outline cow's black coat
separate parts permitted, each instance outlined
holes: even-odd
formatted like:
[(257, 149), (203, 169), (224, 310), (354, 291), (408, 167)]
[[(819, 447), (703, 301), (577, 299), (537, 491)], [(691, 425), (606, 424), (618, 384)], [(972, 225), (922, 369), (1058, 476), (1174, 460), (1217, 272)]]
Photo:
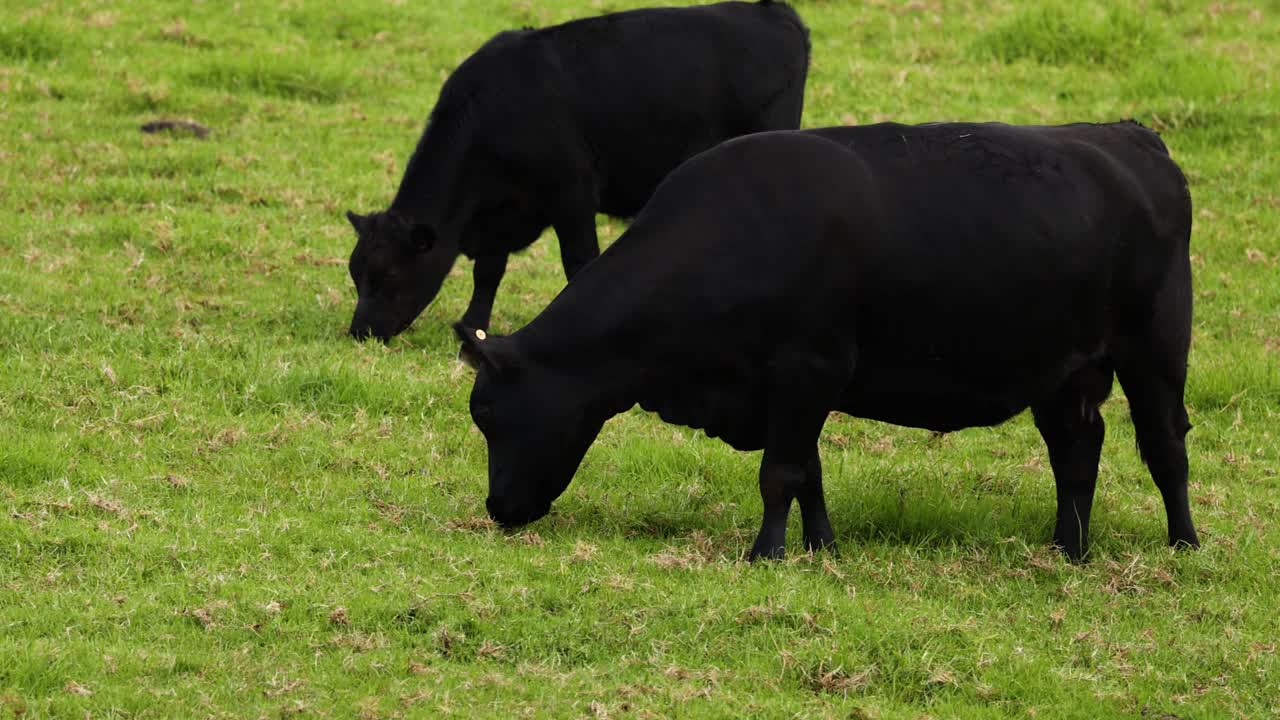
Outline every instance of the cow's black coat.
[(1134, 123), (1018, 128), (999, 124), (882, 125), (760, 134), (733, 140), (687, 161), (669, 177), (623, 237), (572, 281), (544, 312), (513, 336), (481, 338), (459, 325), (466, 356), (480, 368), (470, 401), (473, 417), (489, 443), (489, 513), (507, 526), (538, 519), (567, 485), (605, 420), (637, 403), (673, 423), (697, 427), (741, 450), (765, 449), (759, 479), (766, 514), (752, 557), (781, 555), (786, 516), (793, 498), (800, 502), (807, 547), (823, 547), (834, 540), (823, 502), (817, 440), (829, 411), (940, 431), (998, 424), (1029, 407), (1048, 447), (1059, 496), (1054, 540), (1071, 557), (1083, 556), (1104, 428), (1098, 408), (1110, 391), (1114, 374), (1125, 388), (1143, 456), (1164, 499), (1170, 543), (1197, 545), (1188, 505), (1183, 394), (1193, 309), (1188, 251), (1192, 208), (1186, 181), (1156, 134)]
[(473, 327), (486, 327), (509, 253), (530, 245), (548, 225), (557, 230), (565, 272), (569, 277), (598, 254), (595, 213), (631, 217), (639, 211), (663, 177), (687, 158), (726, 139), (758, 131), (799, 127), (809, 57), (808, 32), (795, 12), (782, 2), (728, 2), (694, 8), (637, 10), (575, 21), (551, 28), (500, 33), (469, 58), (447, 80), (389, 210), (369, 216), (347, 214), (359, 237), (349, 266), (359, 297), (350, 330), (353, 335), (387, 338), (404, 330), (435, 296), (459, 253), (474, 259), (475, 290), (463, 321)]

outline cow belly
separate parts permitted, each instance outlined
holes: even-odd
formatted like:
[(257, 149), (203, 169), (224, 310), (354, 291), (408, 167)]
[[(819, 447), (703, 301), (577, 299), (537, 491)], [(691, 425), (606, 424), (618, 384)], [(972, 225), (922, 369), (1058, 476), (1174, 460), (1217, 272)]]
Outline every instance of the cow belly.
[(1027, 408), (1029, 404), (1025, 399), (1014, 395), (1002, 396), (959, 392), (953, 393), (932, 393), (907, 390), (897, 393), (886, 393), (882, 391), (870, 391), (856, 394), (841, 405), (840, 411), (853, 416), (908, 427), (920, 428), (938, 432), (950, 432), (972, 427), (994, 426), (1003, 423)]
[(969, 427), (993, 426), (1008, 420), (1028, 407), (1036, 393), (1033, 387), (1040, 384), (1025, 378), (1003, 378), (1004, 382), (988, 380), (984, 382), (952, 372), (953, 368), (929, 367), (903, 367), (901, 372), (884, 371), (864, 365), (856, 375), (852, 385), (842, 396), (840, 410), (853, 416), (939, 432), (949, 432)]
[(904, 362), (892, 370), (883, 366), (864, 364), (851, 385), (843, 394), (839, 409), (849, 415), (910, 427), (946, 432), (972, 427), (992, 426), (1005, 422), (1060, 386), (1081, 369), (1103, 361), (1106, 357), (1100, 350), (1092, 353), (1064, 353), (1060, 360), (1036, 365), (1002, 367), (999, 373), (973, 374), (973, 368), (937, 363), (926, 366)]
[(671, 385), (643, 400), (639, 404), (644, 410), (657, 413), (665, 422), (703, 430), (709, 437), (721, 439), (738, 450), (748, 451), (762, 449), (764, 442), (767, 418), (764, 389), (748, 382), (725, 382), (704, 377), (698, 380)]

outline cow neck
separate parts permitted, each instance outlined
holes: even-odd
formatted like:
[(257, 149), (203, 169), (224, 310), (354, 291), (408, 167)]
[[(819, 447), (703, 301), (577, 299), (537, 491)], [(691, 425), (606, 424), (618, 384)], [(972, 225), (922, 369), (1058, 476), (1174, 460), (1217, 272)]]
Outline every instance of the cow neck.
[(456, 114), (444, 111), (437, 107), (407, 164), (405, 171), (390, 209), (398, 215), (417, 221), (432, 224), (439, 231), (445, 230), (445, 221), (457, 199), (454, 192), (460, 183), (467, 140), (466, 126), (457, 121)]
[[(610, 267), (619, 257), (606, 254), (587, 266), (540, 315), (514, 335), (523, 351), (536, 362), (552, 369), (581, 378), (592, 390), (593, 402), (623, 410), (638, 401), (647, 373), (660, 364), (661, 343), (650, 342), (661, 329), (661, 316), (653, 283), (618, 282), (615, 278), (624, 277)], [(634, 272), (629, 279), (638, 280)]]

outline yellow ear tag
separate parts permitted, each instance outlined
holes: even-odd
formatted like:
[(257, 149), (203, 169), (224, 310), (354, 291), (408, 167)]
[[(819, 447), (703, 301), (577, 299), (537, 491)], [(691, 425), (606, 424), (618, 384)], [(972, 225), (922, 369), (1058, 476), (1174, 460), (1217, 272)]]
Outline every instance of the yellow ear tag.
[(477, 339), (482, 341), (486, 339), (488, 334), (483, 330), (476, 330), (475, 333)]

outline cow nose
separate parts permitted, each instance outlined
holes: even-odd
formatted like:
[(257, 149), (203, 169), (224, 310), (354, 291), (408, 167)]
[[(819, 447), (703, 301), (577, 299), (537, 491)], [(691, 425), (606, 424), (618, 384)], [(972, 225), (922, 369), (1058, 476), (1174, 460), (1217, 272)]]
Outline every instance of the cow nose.
[(550, 504), (539, 507), (532, 507), (526, 502), (518, 500), (514, 503), (489, 497), (486, 501), (486, 508), (490, 517), (501, 527), (509, 530), (527, 525), (547, 515), (550, 509)]
[(353, 323), (349, 330), (349, 335), (358, 341), (363, 342), (373, 337), (385, 344), (390, 341), (391, 335), (383, 332), (375, 331), (372, 325), (366, 324), (357, 325)]
[(504, 501), (489, 497), (486, 501), (486, 508), (491, 519), (506, 530), (522, 526), (529, 523), (532, 519), (532, 515)]

